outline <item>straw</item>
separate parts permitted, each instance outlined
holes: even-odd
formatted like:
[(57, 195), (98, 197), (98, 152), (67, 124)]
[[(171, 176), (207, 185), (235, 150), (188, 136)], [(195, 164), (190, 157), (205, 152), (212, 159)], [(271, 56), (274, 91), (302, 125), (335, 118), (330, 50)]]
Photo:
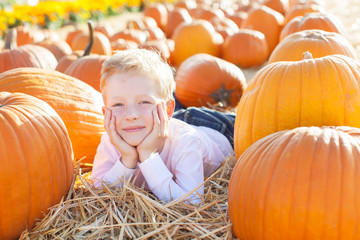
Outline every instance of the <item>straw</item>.
[(101, 188), (94, 188), (90, 178), (91, 172), (82, 173), (78, 163), (75, 172), (76, 177), (68, 194), (60, 203), (50, 208), (42, 220), (38, 221), (32, 230), (23, 232), (20, 239), (121, 239), (234, 239), (227, 211), (227, 194), (229, 181), (232, 170), (236, 162), (233, 156), (225, 159), (223, 163), (216, 172), (204, 181), (204, 193), (201, 204), (194, 205), (188, 203), (184, 196), (169, 203), (161, 202), (150, 192), (135, 186), (132, 182), (126, 181), (121, 189), (114, 184), (106, 184)]

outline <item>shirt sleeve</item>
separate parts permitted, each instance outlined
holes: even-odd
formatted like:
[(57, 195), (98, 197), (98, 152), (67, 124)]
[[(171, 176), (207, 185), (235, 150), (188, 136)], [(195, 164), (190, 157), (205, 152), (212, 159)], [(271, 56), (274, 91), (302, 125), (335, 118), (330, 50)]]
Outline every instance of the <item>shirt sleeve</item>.
[(140, 164), (139, 167), (147, 183), (150, 190), (162, 201), (169, 202), (183, 196), (184, 195), (198, 187), (200, 187), (186, 198), (192, 203), (198, 203), (202, 201), (200, 197), (204, 192), (204, 188), (202, 184), (204, 180), (203, 164), (202, 159), (202, 155), (200, 151), (200, 142), (192, 142), (190, 143), (184, 143), (185, 145), (181, 149), (180, 147), (172, 157), (173, 165), (174, 167), (172, 173), (161, 158), (159, 154), (155, 154)]
[(92, 171), (91, 178), (94, 182), (94, 187), (100, 187), (102, 184), (102, 182), (111, 183), (117, 182), (125, 177), (126, 180), (136, 172), (137, 168), (131, 169), (124, 166), (120, 160), (122, 155), (116, 149), (111, 142), (106, 132), (102, 137), (95, 156)]

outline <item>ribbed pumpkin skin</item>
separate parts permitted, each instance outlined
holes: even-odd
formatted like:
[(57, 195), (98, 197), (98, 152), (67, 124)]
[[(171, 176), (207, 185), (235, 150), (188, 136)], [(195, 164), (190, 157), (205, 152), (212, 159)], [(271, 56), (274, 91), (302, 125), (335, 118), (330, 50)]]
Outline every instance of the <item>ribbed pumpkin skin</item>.
[(313, 13), (309, 13), (304, 16), (299, 16), (294, 18), (288, 23), (284, 27), (281, 32), (280, 37), (280, 41), (290, 34), (304, 30), (315, 29), (319, 29), (325, 31), (338, 33), (346, 37), (346, 31), (344, 26), (340, 20), (336, 16), (326, 13), (315, 12)]
[(329, 32), (317, 29), (313, 29), (311, 30), (305, 30), (293, 33), (288, 36), (281, 41), (276, 47), (271, 54), (269, 58), (268, 64), (279, 61), (294, 61), (302, 59), (302, 53), (306, 51), (312, 52), (313, 58), (323, 57), (327, 55), (340, 54), (356, 59), (357, 59), (357, 55), (355, 50), (351, 43), (347, 39), (341, 35), (337, 33), (333, 32)]
[(237, 159), (252, 143), (261, 138), (278, 131), (304, 126), (343, 126), (360, 127), (360, 69), (354, 59), (341, 55), (333, 55), (315, 59), (305, 59), (301, 61), (283, 61), (270, 64), (258, 71), (248, 85), (237, 107), (234, 132), (234, 148)]
[(98, 145), (101, 137), (105, 131), (103, 124), (103, 117), (102, 110), (103, 102), (101, 94), (85, 83), (77, 79), (56, 71), (36, 69), (37, 68), (18, 68), (0, 74), (0, 91), (17, 92), (25, 93), (36, 97), (47, 102), (60, 116), (64, 122), (68, 131), (74, 151), (75, 158), (79, 159), (86, 156), (83, 162), (92, 163)]
[(57, 61), (54, 55), (47, 49), (43, 47), (31, 44), (18, 47), (14, 49), (6, 49), (0, 52), (0, 73), (14, 68), (27, 67), (33, 67), (45, 69), (49, 69), (54, 70), (57, 65)]
[(43, 217), (43, 212), (47, 212), (48, 208), (58, 203), (68, 192), (72, 182), (74, 171), (72, 146), (65, 125), (57, 113), (47, 103), (29, 95), (18, 93), (0, 92), (0, 186), (0, 239), (17, 239), (25, 229), (31, 230), (35, 223), (35, 220)]
[(229, 93), (229, 98), (224, 99), (224, 107), (235, 107), (240, 99), (246, 87), (246, 80), (244, 75), (240, 68), (233, 64), (222, 59), (206, 54), (195, 54), (184, 61), (177, 70), (175, 77), (176, 86), (175, 95), (180, 102), (182, 104), (187, 107), (192, 106), (208, 106), (208, 104), (217, 104), (219, 101), (211, 95), (218, 91), (225, 90)]
[(79, 58), (72, 63), (68, 66), (64, 73), (68, 75), (76, 78), (79, 79), (88, 84), (98, 91), (100, 92), (100, 81), (102, 64), (109, 58), (105, 55), (101, 55), (93, 54), (83, 57)]
[(340, 240), (359, 239), (360, 233), (359, 225), (360, 205), (360, 148), (358, 138), (360, 130), (356, 128), (337, 129), (328, 127), (301, 127), (291, 130), (286, 130), (274, 133), (261, 139), (248, 148), (238, 160), (234, 168), (230, 179), (228, 193), (228, 211), (235, 235), (241, 240), (254, 239), (260, 240), (297, 239)]

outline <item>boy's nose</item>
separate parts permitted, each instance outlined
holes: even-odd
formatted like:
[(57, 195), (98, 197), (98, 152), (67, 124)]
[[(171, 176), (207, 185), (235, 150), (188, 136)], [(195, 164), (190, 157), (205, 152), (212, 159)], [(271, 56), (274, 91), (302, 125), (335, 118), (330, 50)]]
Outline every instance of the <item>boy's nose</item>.
[(138, 111), (137, 113), (136, 109), (127, 109), (125, 115), (126, 113), (126, 119), (129, 120), (134, 120), (138, 119)]

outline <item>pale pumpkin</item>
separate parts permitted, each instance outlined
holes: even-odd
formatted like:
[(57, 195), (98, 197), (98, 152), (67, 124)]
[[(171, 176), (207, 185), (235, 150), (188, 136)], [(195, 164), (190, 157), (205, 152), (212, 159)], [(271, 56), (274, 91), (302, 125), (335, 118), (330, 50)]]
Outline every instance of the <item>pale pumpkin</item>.
[(358, 187), (360, 183), (360, 147), (358, 138), (360, 134), (360, 129), (347, 127), (301, 127), (291, 130), (286, 130), (274, 133), (259, 140), (249, 147), (239, 158), (234, 168), (230, 179), (228, 193), (228, 212), (234, 233), (240, 239), (265, 239), (269, 240), (288, 239), (316, 239), (320, 240), (357, 239), (360, 235), (359, 223), (360, 225), (360, 201)]
[(101, 94), (85, 83), (80, 80), (54, 70), (46, 70), (35, 68), (17, 68), (0, 74), (0, 91), (16, 92), (20, 92), (31, 95), (47, 102), (60, 116), (64, 122), (70, 137), (74, 151), (74, 155), (76, 159), (80, 159), (84, 157), (83, 163), (92, 163), (101, 137), (105, 131), (103, 124), (103, 118), (102, 110), (103, 102)]
[(327, 13), (314, 12), (312, 13), (308, 13), (303, 16), (298, 16), (294, 18), (289, 22), (285, 25), (281, 32), (280, 37), (280, 41), (290, 34), (304, 30), (315, 29), (319, 29), (325, 31), (331, 32), (335, 32), (347, 37), (347, 34), (344, 26), (340, 20), (335, 16), (331, 14)]
[(236, 113), (234, 137), (234, 149), (237, 158), (252, 144), (261, 138), (278, 131), (295, 128), (301, 126), (343, 126), (360, 127), (360, 69), (357, 61), (352, 58), (342, 55), (330, 55), (319, 58), (312, 58), (310, 53), (306, 53), (304, 59), (300, 61), (280, 61), (267, 65), (258, 71), (249, 83), (237, 107)]
[(37, 98), (21, 93), (12, 93), (0, 91), (0, 186), (0, 193), (1, 197), (0, 204), (0, 239), (18, 239), (22, 231), (33, 229), (36, 220), (43, 218), (49, 207), (59, 203), (62, 198), (68, 193), (73, 179), (74, 173), (73, 155), (71, 143), (67, 130), (61, 118), (49, 104)]
[(313, 56), (313, 58), (317, 58), (322, 57), (328, 55), (337, 54), (341, 54), (352, 58), (357, 59), (357, 55), (355, 50), (351, 43), (343, 36), (337, 33), (333, 32), (329, 32), (317, 29), (313, 29), (309, 30), (305, 30), (293, 33), (284, 38), (276, 47), (270, 55), (268, 63), (271, 63), (279, 61), (294, 61), (302, 59), (302, 52), (309, 51)]

